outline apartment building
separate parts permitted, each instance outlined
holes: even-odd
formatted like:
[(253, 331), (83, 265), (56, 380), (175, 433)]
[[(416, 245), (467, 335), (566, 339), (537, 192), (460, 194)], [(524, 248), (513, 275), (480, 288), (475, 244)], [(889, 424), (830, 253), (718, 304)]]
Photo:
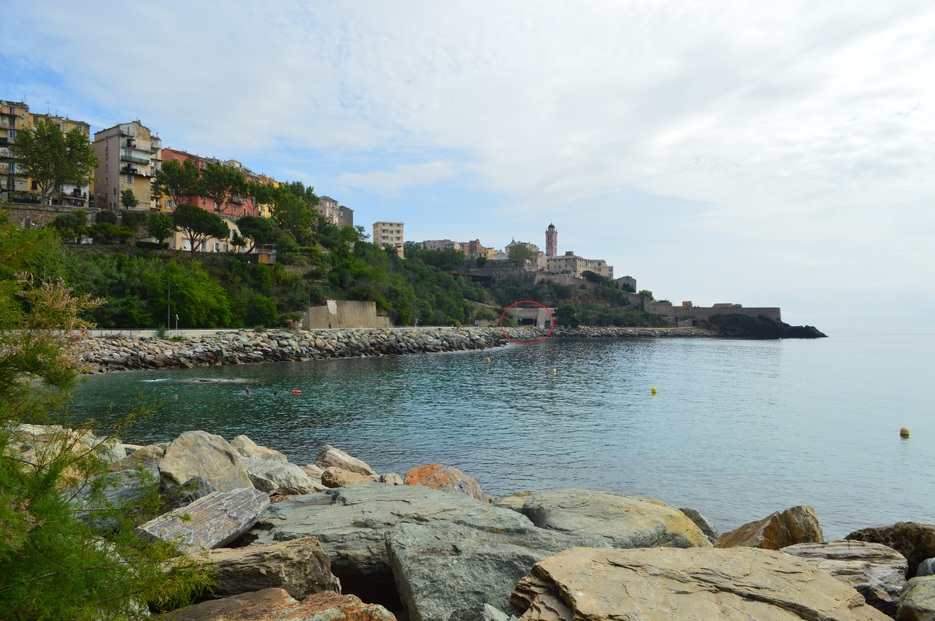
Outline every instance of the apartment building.
[[(219, 205), (212, 196), (198, 196), (186, 197), (185, 202), (195, 205), (223, 217), (235, 219), (244, 216), (256, 216), (269, 217), (271, 205), (258, 205), (252, 197), (248, 195), (241, 196), (237, 195)], [(207, 158), (169, 147), (161, 149), (161, 165), (171, 161), (176, 161), (182, 164), (186, 161), (193, 161), (200, 171), (204, 171), (210, 164), (217, 163), (238, 170), (243, 174), (247, 182), (263, 182), (269, 178), (254, 173), (235, 160), (220, 161), (214, 158)], [(175, 207), (172, 197), (157, 197), (154, 204), (161, 210), (172, 211)]]
[[(80, 185), (65, 184), (60, 189), (60, 196), (53, 197), (52, 203), (75, 207), (88, 207), (90, 198), (90, 183), (84, 183)], [(90, 125), (84, 122), (49, 114), (29, 113), (30, 127), (36, 127), (40, 121), (56, 123), (65, 134), (77, 129), (90, 140)], [(35, 181), (30, 181), (29, 192), (31, 196), (39, 197), (39, 190)]]
[(485, 247), (477, 239), (470, 241), (461, 243), (461, 246), (467, 258), (477, 258), (482, 257), (489, 260), (493, 259), (496, 251), (494, 247)]
[(375, 222), (373, 225), (373, 244), (380, 247), (392, 246), (396, 248), (398, 254), (402, 259), (404, 256), (404, 223), (398, 222)]
[(584, 271), (590, 271), (613, 280), (613, 267), (608, 265), (605, 260), (594, 260), (588, 259), (575, 255), (573, 251), (567, 251), (564, 255), (560, 256), (547, 258), (547, 271), (552, 273), (571, 274), (579, 278)]
[(442, 240), (428, 240), (421, 242), (422, 248), (426, 250), (462, 250), (462, 244), (448, 239)]
[(325, 219), (339, 227), (349, 226), (353, 226), (353, 210), (345, 206), (341, 205), (333, 198), (326, 196), (319, 197), (319, 202), (316, 209)]
[(95, 154), (100, 162), (95, 172), (94, 185), (94, 194), (95, 206), (102, 209), (117, 210), (121, 208), (121, 194), (125, 189), (130, 189), (138, 201), (137, 210), (147, 210), (155, 207), (151, 188), (152, 180), (160, 165), (161, 139), (137, 119), (95, 133), (93, 143)]
[(10, 146), (14, 140), (18, 131), (22, 131), (28, 128), (29, 118), (28, 113), (30, 108), (23, 102), (16, 102), (4, 100), (0, 100), (0, 201), (12, 200), (14, 194), (25, 194), (29, 188), (29, 181), (16, 166)]

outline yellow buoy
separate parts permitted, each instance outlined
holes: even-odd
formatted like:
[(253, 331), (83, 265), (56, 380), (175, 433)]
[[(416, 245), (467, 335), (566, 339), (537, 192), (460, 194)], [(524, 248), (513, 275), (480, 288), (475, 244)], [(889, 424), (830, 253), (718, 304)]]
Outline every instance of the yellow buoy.
[(900, 430), (900, 437), (906, 439), (904, 438), (909, 438), (910, 434), (910, 430), (906, 427), (902, 427)]
[(552, 375), (557, 374), (557, 369), (553, 368), (552, 371)]
[(490, 357), (487, 357), (486, 360), (487, 363), (490, 363), (491, 361)]
[(657, 390), (654, 386), (651, 390), (651, 394), (654, 395), (658, 394), (657, 393)]

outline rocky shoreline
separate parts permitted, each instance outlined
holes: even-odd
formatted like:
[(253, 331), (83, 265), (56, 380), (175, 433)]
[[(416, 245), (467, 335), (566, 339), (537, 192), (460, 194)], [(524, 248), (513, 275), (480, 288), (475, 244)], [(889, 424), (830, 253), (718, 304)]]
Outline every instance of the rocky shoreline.
[[(691, 619), (832, 620), (935, 619), (935, 524), (903, 523), (859, 530), (840, 541), (824, 541), (819, 521), (809, 506), (791, 507), (719, 535), (695, 509), (676, 509), (658, 500), (578, 489), (516, 493), (489, 499), (471, 477), (449, 466), (434, 463), (411, 468), (405, 475), (375, 472), (368, 464), (333, 447), (323, 446), (312, 464), (294, 465), (281, 453), (240, 435), (230, 440), (202, 431), (189, 431), (168, 442), (142, 446), (100, 441), (83, 431), (80, 444), (99, 451), (112, 467), (101, 483), (108, 499), (138, 498), (138, 487), (157, 488), (166, 512), (137, 528), (141, 535), (173, 541), (182, 553), (198, 556), (213, 567), (217, 585), (203, 602), (168, 614), (177, 621), (204, 619), (395, 621), (574, 621)], [(69, 430), (23, 425), (16, 430), (24, 455)], [(76, 509), (93, 523), (97, 508), (80, 499)]]
[[(90, 374), (113, 371), (195, 367), (266, 362), (303, 361), (322, 359), (462, 351), (495, 348), (507, 345), (510, 339), (523, 342), (531, 342), (545, 337), (549, 332), (528, 328), (455, 328), (440, 327), (436, 328), (408, 328), (370, 329), (237, 331), (167, 338), (124, 334), (116, 334), (86, 339), (81, 359)], [(558, 328), (550, 336), (560, 338), (667, 338), (716, 337), (716, 332), (690, 328)]]

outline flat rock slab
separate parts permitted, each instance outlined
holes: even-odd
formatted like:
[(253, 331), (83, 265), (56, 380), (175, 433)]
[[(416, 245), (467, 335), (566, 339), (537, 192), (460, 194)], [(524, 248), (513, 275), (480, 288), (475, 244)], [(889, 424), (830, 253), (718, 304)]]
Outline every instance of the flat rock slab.
[(353, 595), (341, 595), (333, 593), (317, 593), (300, 602), (290, 596), (284, 589), (270, 588), (263, 590), (206, 602), (168, 613), (164, 618), (168, 621), (371, 621), (395, 621), (395, 616), (381, 606), (374, 604), (366, 604)]
[(340, 582), (331, 573), (330, 560), (318, 541), (313, 538), (302, 538), (294, 540), (265, 545), (258, 545), (235, 548), (221, 548), (208, 551), (208, 562), (215, 566), (213, 576), (216, 584), (212, 591), (215, 596), (222, 597), (277, 587), (285, 589), (292, 597), (301, 600), (313, 593), (329, 591), (340, 593)]
[(608, 545), (605, 539), (596, 535), (576, 535), (538, 528), (517, 512), (501, 509), (444, 522), (436, 522), (428, 524), (403, 523), (390, 530), (385, 540), (398, 591), (412, 621), (470, 621), (485, 610), (484, 604), (493, 606), (503, 614), (510, 611), (510, 595), (517, 582), (530, 571), (535, 562), (568, 548), (582, 545), (602, 547)]
[(538, 562), (530, 574), (520, 581), (513, 593), (512, 604), (521, 621), (687, 620), (774, 621), (883, 621), (890, 618), (864, 603), (863, 597), (855, 590), (798, 558), (775, 551), (743, 547), (730, 549), (703, 548), (604, 549), (575, 548)]
[(442, 521), (481, 519), (505, 510), (460, 494), (451, 494), (420, 486), (393, 486), (380, 483), (366, 483), (288, 499), (271, 506), (251, 532), (257, 543), (287, 540), (310, 536), (318, 539), (331, 559), (333, 572), (343, 579), (347, 576), (389, 575), (390, 569), (385, 540), (388, 531), (399, 524), (406, 523), (425, 524)]
[(497, 498), (496, 505), (519, 511), (538, 527), (570, 533), (599, 535), (607, 540), (607, 546), (621, 548), (646, 547), (710, 547), (710, 543), (702, 530), (682, 512), (657, 500), (579, 489), (570, 489), (543, 493), (523, 493)]
[(252, 527), (269, 505), (269, 495), (251, 487), (225, 492), (215, 492), (201, 498), (184, 507), (172, 511), (154, 519), (138, 527), (139, 531), (152, 537), (171, 542), (176, 542), (183, 551), (198, 551), (222, 546), (234, 540)]
[(881, 544), (858, 541), (846, 541), (841, 540), (822, 543), (806, 543), (785, 547), (781, 551), (802, 558), (818, 569), (825, 571), (854, 588), (863, 595), (868, 604), (891, 616), (895, 616), (900, 595), (906, 580), (907, 560), (903, 555), (889, 547)]

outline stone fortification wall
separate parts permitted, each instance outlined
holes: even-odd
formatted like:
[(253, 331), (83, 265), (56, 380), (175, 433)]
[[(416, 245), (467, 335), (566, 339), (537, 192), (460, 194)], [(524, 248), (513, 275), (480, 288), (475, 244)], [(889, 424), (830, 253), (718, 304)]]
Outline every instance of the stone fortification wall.
[(18, 223), (22, 228), (35, 227), (42, 227), (53, 221), (58, 215), (70, 212), (77, 209), (82, 209), (88, 213), (88, 222), (93, 222), (94, 215), (100, 210), (61, 205), (55, 205), (51, 206), (35, 204), (15, 203), (8, 203), (5, 208), (11, 221)]
[(663, 316), (673, 319), (685, 318), (700, 321), (706, 321), (716, 315), (725, 315), (732, 314), (746, 316), (754, 318), (764, 316), (775, 321), (781, 321), (781, 309), (777, 307), (752, 307), (748, 308), (735, 306), (692, 307), (674, 306), (667, 304), (646, 301), (648, 302), (644, 305), (644, 310), (649, 313)]
[(343, 328), (392, 328), (392, 323), (388, 317), (377, 315), (375, 303), (371, 301), (328, 300), (325, 305), (309, 308), (305, 315), (304, 326), (310, 329)]

